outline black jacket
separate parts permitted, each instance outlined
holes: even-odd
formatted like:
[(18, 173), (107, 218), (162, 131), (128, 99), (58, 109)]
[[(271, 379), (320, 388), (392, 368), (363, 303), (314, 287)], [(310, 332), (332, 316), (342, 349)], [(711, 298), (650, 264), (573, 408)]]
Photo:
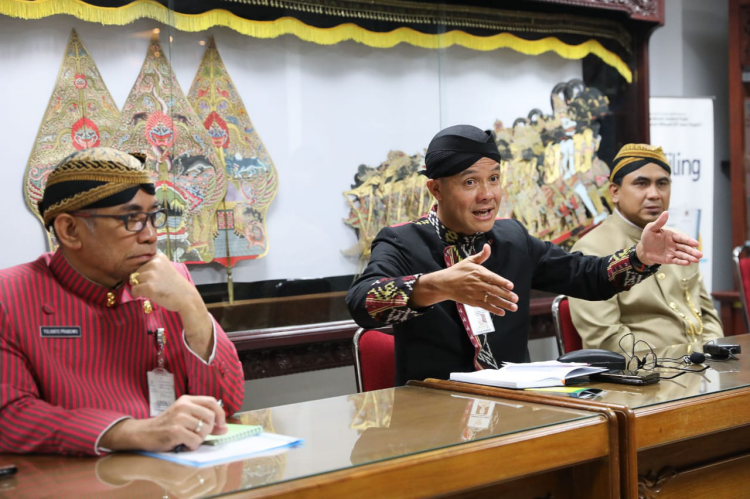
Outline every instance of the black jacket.
[[(409, 309), (408, 300), (415, 280), (409, 276), (433, 272), (446, 268), (442, 250), (448, 245), (426, 218), (417, 221), (383, 229), (374, 240), (369, 265), (348, 291), (347, 303), (353, 318), (361, 327), (372, 328), (393, 324), (395, 339), (396, 385), (401, 385), (410, 379), (423, 379), (429, 377), (448, 379), (450, 373), (474, 371), (474, 349), (461, 322), (455, 302), (446, 301), (421, 310)], [(493, 315), (495, 331), (489, 334), (488, 341), (497, 361), (529, 362), (527, 345), (530, 321), (529, 305), (531, 288), (591, 300), (604, 300), (640, 281), (646, 274), (635, 274), (625, 253), (602, 258), (567, 252), (548, 242), (543, 242), (529, 235), (521, 222), (506, 219), (496, 221), (492, 230), (475, 238), (472, 253), (480, 251), (485, 242), (491, 244), (491, 255), (483, 266), (514, 283), (514, 291), (519, 297), (518, 310), (502, 317)], [(616, 263), (616, 272), (611, 271)]]

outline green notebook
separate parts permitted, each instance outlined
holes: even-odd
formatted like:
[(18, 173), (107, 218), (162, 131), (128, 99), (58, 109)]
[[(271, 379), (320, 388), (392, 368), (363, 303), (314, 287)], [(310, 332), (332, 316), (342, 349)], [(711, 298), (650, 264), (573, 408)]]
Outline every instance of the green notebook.
[(207, 445), (211, 445), (213, 446), (226, 443), (231, 442), (260, 434), (263, 430), (262, 426), (255, 425), (227, 424), (228, 429), (227, 433), (220, 435), (208, 435), (202, 444)]

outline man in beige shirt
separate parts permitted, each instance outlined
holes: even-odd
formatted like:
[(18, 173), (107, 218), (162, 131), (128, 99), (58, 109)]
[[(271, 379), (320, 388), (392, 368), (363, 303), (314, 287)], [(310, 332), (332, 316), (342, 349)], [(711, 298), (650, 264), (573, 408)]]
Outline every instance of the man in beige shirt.
[[(644, 340), (654, 348), (697, 341), (703, 343), (723, 336), (722, 326), (704, 285), (697, 264), (686, 266), (662, 266), (653, 277), (628, 291), (616, 295), (607, 301), (593, 302), (570, 298), (570, 307), (573, 321), (583, 341), (584, 348), (600, 348), (620, 352), (619, 340), (631, 332), (636, 338), (623, 342), (623, 347), (629, 351), (634, 340)], [(643, 144), (630, 144), (623, 147), (614, 160), (610, 180), (610, 194), (617, 209), (598, 227), (585, 236), (573, 246), (573, 251), (599, 256), (611, 254), (616, 249), (633, 245), (639, 241), (644, 227), (658, 218), (669, 206), (671, 187), (671, 168), (661, 148)]]

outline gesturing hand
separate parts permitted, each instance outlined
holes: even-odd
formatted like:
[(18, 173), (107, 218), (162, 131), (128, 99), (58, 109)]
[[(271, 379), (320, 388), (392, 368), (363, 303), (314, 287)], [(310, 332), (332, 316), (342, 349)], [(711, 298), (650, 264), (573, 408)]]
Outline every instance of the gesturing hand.
[(451, 300), (468, 305), (482, 308), (498, 315), (505, 315), (506, 311), (517, 311), (518, 297), (512, 291), (513, 283), (480, 265), (489, 258), (491, 251), (489, 244), (485, 244), (482, 251), (446, 269), (424, 275), (418, 280), (411, 297), (410, 303), (416, 308), (428, 306), (446, 300)]
[(665, 210), (656, 221), (650, 223), (644, 228), (641, 239), (636, 247), (637, 256), (645, 265), (664, 264), (673, 264), (686, 266), (692, 263), (698, 263), (703, 256), (702, 252), (697, 249), (699, 245), (698, 241), (685, 235), (663, 228), (668, 219), (668, 214)]
[(181, 444), (192, 450), (196, 449), (210, 433), (217, 435), (226, 433), (227, 429), (224, 410), (213, 397), (184, 395), (158, 416), (147, 419), (127, 419), (114, 426), (102, 436), (100, 445), (111, 450), (142, 450), (158, 452), (168, 451)]

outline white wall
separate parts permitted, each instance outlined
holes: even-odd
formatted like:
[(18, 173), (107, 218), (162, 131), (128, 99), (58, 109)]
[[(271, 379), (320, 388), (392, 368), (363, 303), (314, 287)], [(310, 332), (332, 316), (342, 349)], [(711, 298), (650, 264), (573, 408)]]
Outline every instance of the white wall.
[(731, 199), (728, 172), (721, 171), (721, 161), (729, 159), (728, 76), (728, 2), (697, 0), (666, 0), (666, 24), (652, 35), (650, 43), (650, 96), (691, 97), (714, 96), (714, 175), (713, 290), (732, 290), (733, 284), (731, 260)]
[[(375, 49), (351, 42), (326, 47), (303, 42), (290, 35), (266, 41), (245, 37), (227, 29), (212, 30), (221, 55), (251, 117), (279, 172), (279, 192), (268, 213), (269, 255), (263, 259), (240, 262), (234, 270), (234, 282), (252, 282), (272, 279), (309, 278), (354, 274), (358, 263), (340, 253), (356, 243), (355, 232), (341, 221), (349, 214), (342, 192), (348, 190), (359, 164), (379, 165), (393, 148), (411, 154), (422, 151), (440, 127), (465, 121), (489, 129), (497, 118), (509, 124), (536, 106), (549, 113), (549, 94), (555, 83), (581, 77), (581, 61), (563, 59), (551, 53), (532, 58), (509, 50), (478, 52), (456, 47), (439, 52), (402, 45), (387, 50)], [(22, 195), (23, 174), (37, 130), (50, 98), (70, 31), (74, 27), (97, 65), (117, 105), (123, 106), (144, 60), (152, 29), (161, 25), (145, 19), (124, 27), (102, 26), (61, 16), (35, 21), (24, 21), (0, 16), (0, 70), (13, 77), (0, 79), (0, 92), (6, 96), (3, 115), (14, 118), (0, 121), (0, 132), (5, 160), (4, 181), (0, 187), (0, 205), (15, 216), (0, 218), (0, 230), (18, 237), (25, 244), (6, 246), (0, 258), (1, 268), (33, 259), (46, 248), (41, 226), (26, 208)], [(206, 33), (176, 33), (162, 26), (161, 41), (184, 93), (188, 91), (205, 49), (198, 42), (208, 39)], [(218, 266), (192, 266), (193, 275), (197, 283), (225, 282), (225, 271)]]

